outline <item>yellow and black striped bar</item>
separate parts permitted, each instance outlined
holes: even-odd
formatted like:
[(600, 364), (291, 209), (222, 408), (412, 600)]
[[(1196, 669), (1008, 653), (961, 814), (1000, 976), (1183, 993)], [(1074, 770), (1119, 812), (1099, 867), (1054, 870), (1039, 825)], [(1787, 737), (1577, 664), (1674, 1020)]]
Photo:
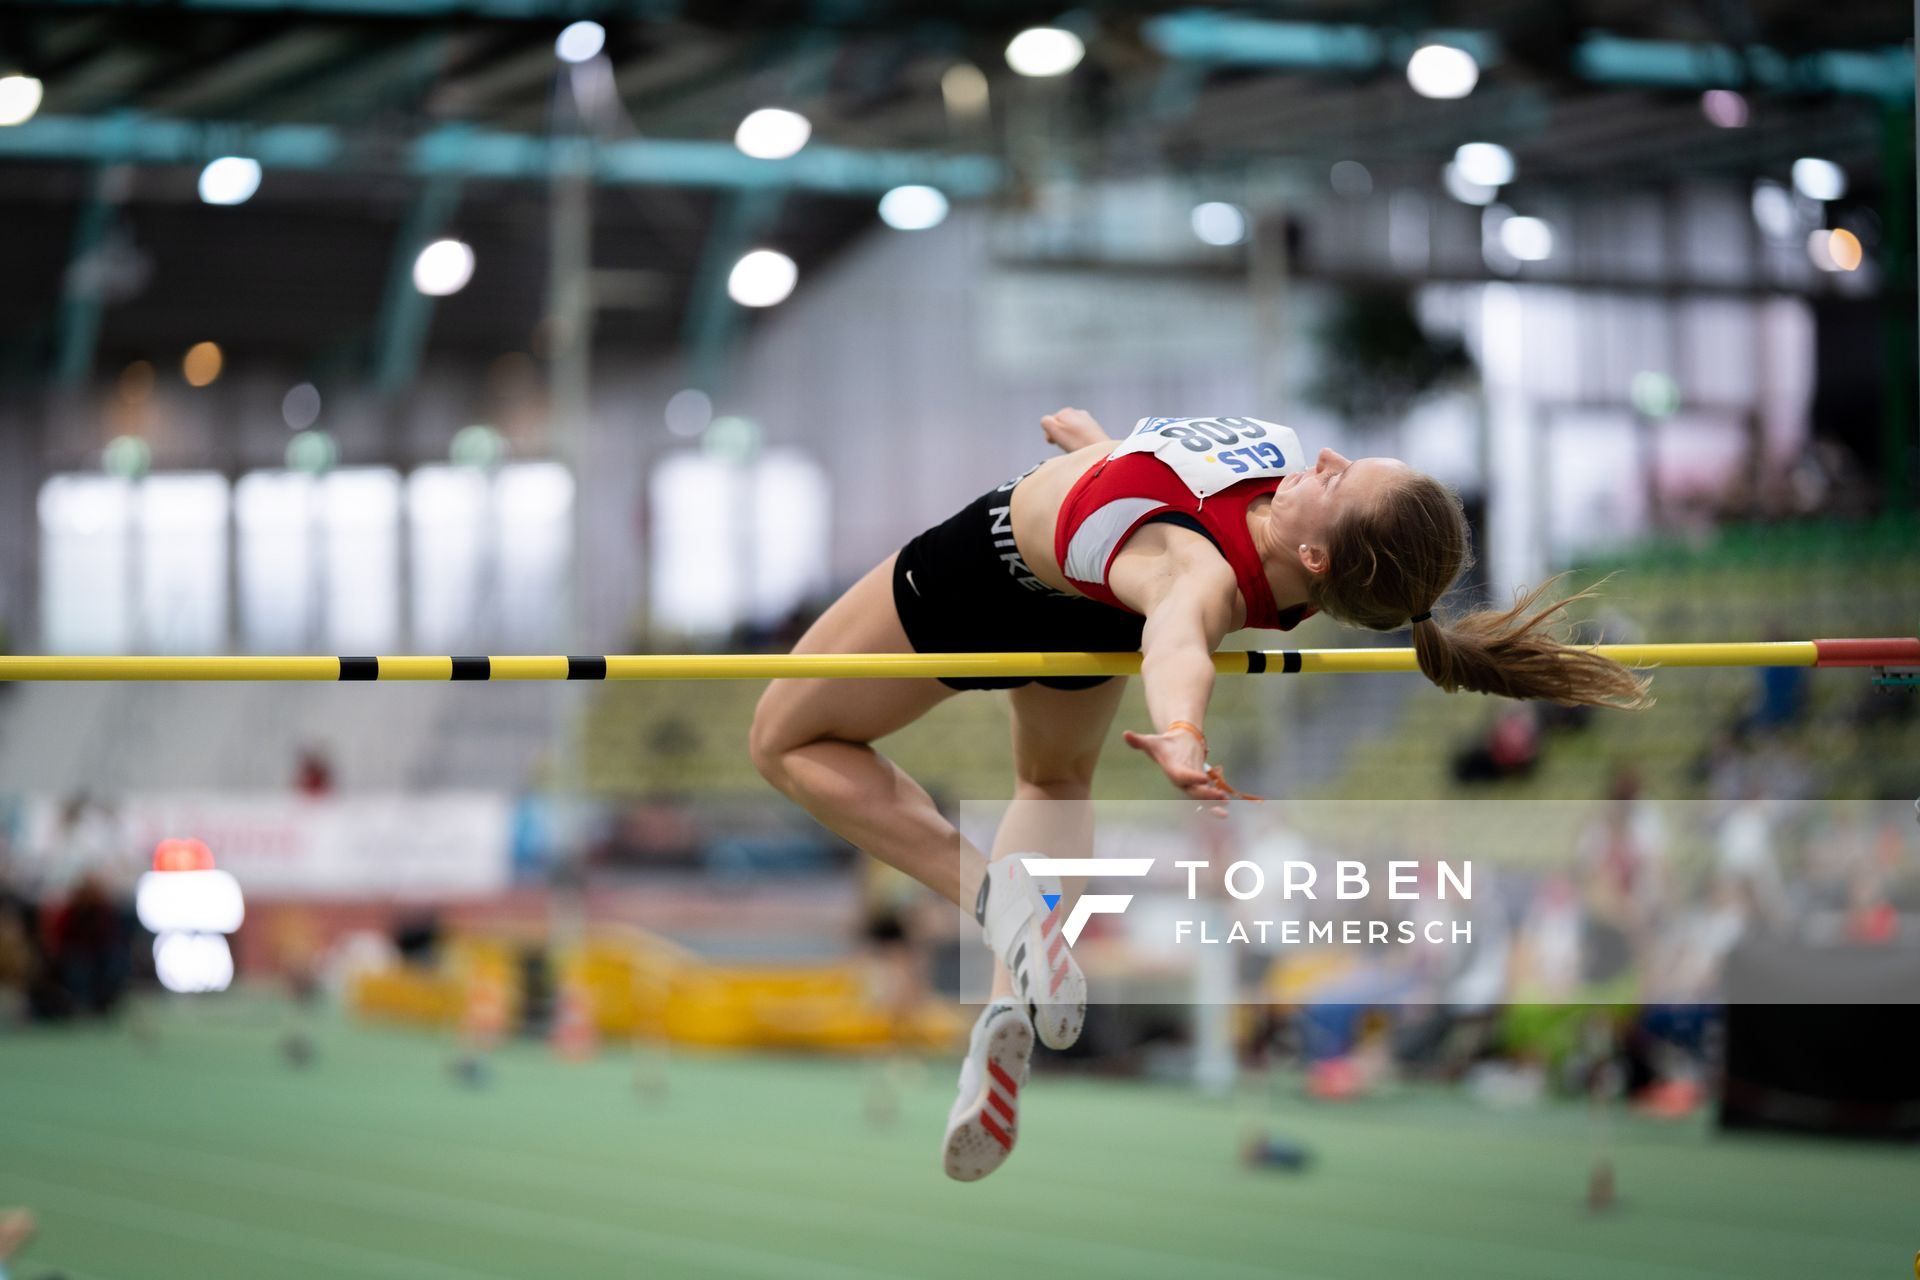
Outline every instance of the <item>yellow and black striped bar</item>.
[[(1140, 672), (1139, 653), (1009, 652), (1004, 653), (523, 656), (0, 656), (0, 681), (502, 681), (767, 679), (780, 677), (845, 678), (1016, 677), (1128, 675)], [(1725, 667), (1920, 667), (1920, 637), (1833, 640), (1600, 645), (1595, 650), (1634, 668)], [(1225, 651), (1213, 655), (1219, 674), (1361, 674), (1418, 670), (1412, 648), (1329, 649)]]

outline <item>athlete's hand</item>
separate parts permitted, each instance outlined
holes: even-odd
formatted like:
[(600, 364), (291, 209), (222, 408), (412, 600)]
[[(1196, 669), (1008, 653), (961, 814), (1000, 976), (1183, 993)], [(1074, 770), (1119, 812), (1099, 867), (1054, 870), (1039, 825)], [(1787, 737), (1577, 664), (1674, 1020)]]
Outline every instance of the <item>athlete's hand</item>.
[(1048, 441), (1067, 453), (1086, 446), (1111, 439), (1093, 416), (1082, 409), (1067, 407), (1042, 417), (1041, 424)]
[[(1212, 780), (1206, 771), (1205, 748), (1199, 739), (1183, 731), (1143, 734), (1129, 730), (1122, 734), (1127, 745), (1148, 755), (1162, 770), (1173, 784), (1190, 798), (1203, 801), (1222, 802), (1229, 798)], [(1216, 816), (1226, 816), (1226, 808), (1216, 805), (1211, 811)]]

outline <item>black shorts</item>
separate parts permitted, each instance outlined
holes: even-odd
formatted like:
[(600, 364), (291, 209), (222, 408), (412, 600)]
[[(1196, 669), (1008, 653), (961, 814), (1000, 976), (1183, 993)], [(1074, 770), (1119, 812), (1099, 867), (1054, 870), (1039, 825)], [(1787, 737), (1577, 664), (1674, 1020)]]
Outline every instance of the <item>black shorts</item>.
[[(953, 517), (912, 539), (898, 554), (893, 574), (893, 602), (909, 641), (916, 652), (1138, 652), (1145, 619), (1140, 616), (1084, 597), (1061, 593), (1035, 577), (1019, 553), (1012, 532), (1010, 506), (1016, 479), (982, 496)], [(1016, 678), (942, 678), (941, 683), (958, 690), (1011, 689), (1034, 683), (1053, 689), (1080, 690), (1099, 686), (1113, 676)]]

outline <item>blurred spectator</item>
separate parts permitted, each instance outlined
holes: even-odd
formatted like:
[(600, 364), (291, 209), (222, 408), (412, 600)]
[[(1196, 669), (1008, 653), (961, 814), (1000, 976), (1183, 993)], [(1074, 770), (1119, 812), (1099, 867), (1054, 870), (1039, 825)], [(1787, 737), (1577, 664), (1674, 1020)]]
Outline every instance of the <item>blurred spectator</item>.
[(1746, 792), (1746, 764), (1743, 752), (1744, 732), (1738, 725), (1716, 731), (1690, 767), (1689, 776), (1694, 785), (1709, 798), (1722, 801), (1732, 800)]
[(1769, 667), (1760, 669), (1752, 720), (1756, 728), (1770, 730), (1789, 727), (1801, 721), (1804, 712), (1807, 674), (1803, 667)]
[(46, 993), (42, 1012), (58, 1016), (73, 1013), (110, 1014), (127, 988), (131, 969), (131, 939), (122, 910), (112, 901), (100, 879), (86, 874), (63, 903), (43, 912), (40, 929), (54, 988)]
[(1630, 768), (1617, 768), (1604, 812), (1583, 831), (1576, 850), (1580, 895), (1584, 912), (1582, 934), (1583, 980), (1603, 984), (1642, 962), (1665, 901), (1665, 829), (1656, 812), (1641, 801), (1639, 776)]
[(91, 876), (130, 890), (143, 866), (129, 842), (119, 815), (110, 803), (96, 799), (82, 789), (65, 800), (48, 843), (35, 860), (36, 873), (29, 893), (45, 901), (61, 896), (85, 877)]
[(295, 790), (301, 794), (314, 797), (329, 795), (334, 791), (334, 769), (324, 748), (317, 745), (309, 745), (300, 749), (297, 757), (294, 781)]
[(392, 940), (395, 950), (403, 963), (423, 968), (437, 964), (445, 933), (440, 917), (429, 909), (401, 916), (394, 924)]
[[(1763, 732), (1788, 728), (1802, 721), (1806, 705), (1807, 667), (1763, 667), (1756, 670), (1756, 685), (1746, 719), (1747, 727)], [(1788, 638), (1779, 627), (1770, 627), (1765, 635), (1767, 640), (1776, 641)]]
[(860, 859), (862, 911), (860, 931), (863, 983), (868, 1001), (878, 1008), (887, 1025), (887, 1053), (868, 1079), (864, 1097), (867, 1120), (878, 1127), (887, 1127), (897, 1118), (905, 1083), (900, 1052), (916, 1043), (920, 1018), (932, 996), (929, 980), (928, 944), (919, 926), (927, 911), (939, 907), (929, 890), (901, 872), (873, 858)]
[(28, 1005), (28, 996), (37, 964), (31, 936), (31, 917), (24, 903), (0, 890), (0, 1027), (24, 1018)]
[(1787, 923), (1790, 905), (1773, 847), (1777, 807), (1768, 800), (1763, 789), (1755, 788), (1753, 794), (1730, 812), (1721, 825), (1717, 842), (1716, 874), (1743, 898), (1751, 921), (1771, 930)]
[(729, 648), (736, 652), (789, 652), (824, 609), (820, 601), (807, 600), (797, 604), (786, 614), (771, 620), (745, 620), (736, 625), (729, 637)]
[(1851, 713), (1850, 717), (1855, 728), (1864, 729), (1876, 726), (1897, 726), (1906, 724), (1914, 718), (1916, 706), (1920, 706), (1920, 698), (1912, 689), (1892, 689), (1869, 682), (1864, 685)]
[(1899, 931), (1900, 915), (1888, 897), (1885, 876), (1879, 862), (1871, 857), (1858, 860), (1852, 877), (1846, 921), (1846, 936), (1849, 941), (1858, 944), (1886, 944), (1894, 941)]
[(1462, 785), (1528, 776), (1537, 764), (1540, 750), (1538, 721), (1532, 706), (1517, 705), (1500, 710), (1483, 739), (1468, 746), (1456, 755), (1453, 764), (1454, 778)]
[(697, 806), (683, 798), (659, 795), (620, 807), (608, 816), (601, 838), (595, 841), (590, 856), (595, 867), (602, 870), (694, 870), (702, 866), (704, 854), (711, 838)]
[(5, 826), (0, 824), (0, 1027), (24, 1019), (30, 1008), (29, 997), (39, 965), (39, 958), (35, 943), (36, 915), (33, 904), (19, 893), (17, 871), (13, 863), (13, 846)]

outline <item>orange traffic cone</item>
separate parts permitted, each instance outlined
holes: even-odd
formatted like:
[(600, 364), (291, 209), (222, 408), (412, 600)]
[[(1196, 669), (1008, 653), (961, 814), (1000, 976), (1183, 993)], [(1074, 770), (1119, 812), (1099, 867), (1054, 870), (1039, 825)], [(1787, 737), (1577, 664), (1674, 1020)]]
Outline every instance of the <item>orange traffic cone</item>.
[(467, 986), (461, 1025), (465, 1046), (473, 1052), (489, 1052), (497, 1047), (506, 1033), (508, 1016), (506, 987), (500, 975), (487, 969), (483, 969), (472, 977)]
[(556, 1055), (569, 1060), (582, 1060), (593, 1056), (597, 1048), (597, 1035), (588, 994), (583, 985), (574, 980), (561, 983), (551, 1035), (551, 1046)]

